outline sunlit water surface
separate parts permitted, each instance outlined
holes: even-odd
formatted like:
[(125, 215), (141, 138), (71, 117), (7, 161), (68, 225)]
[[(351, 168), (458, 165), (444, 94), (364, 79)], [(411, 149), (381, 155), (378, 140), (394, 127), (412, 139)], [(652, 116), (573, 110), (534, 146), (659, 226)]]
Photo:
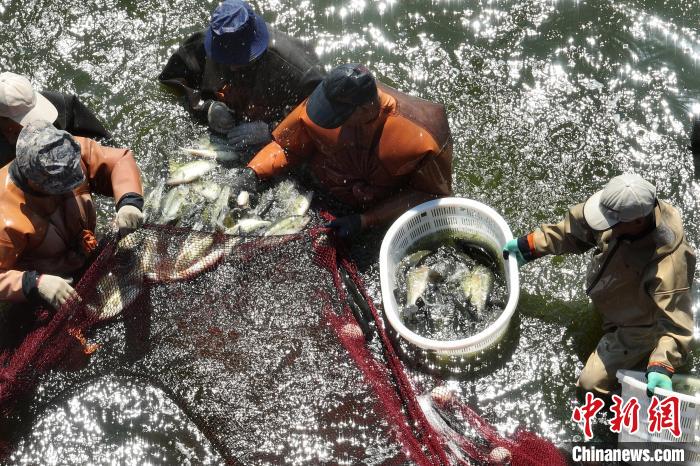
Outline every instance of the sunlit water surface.
[[(350, 61), (367, 63), (381, 80), (403, 91), (446, 104), (455, 141), (454, 194), (482, 201), (503, 214), (515, 234), (524, 234), (539, 223), (559, 220), (568, 206), (583, 200), (616, 174), (634, 170), (657, 184), (659, 195), (680, 209), (690, 243), (698, 247), (700, 187), (694, 177), (692, 157), (686, 147), (690, 112), (698, 109), (700, 41), (697, 2), (531, 0), (495, 1), (301, 1), (271, 0), (252, 2), (272, 25), (315, 44), (324, 66)], [(116, 136), (116, 143), (133, 147), (149, 187), (166, 174), (169, 160), (179, 158), (176, 149), (205, 133), (182, 109), (174, 96), (156, 82), (157, 74), (180, 40), (204, 26), (215, 2), (90, 0), (74, 2), (0, 0), (0, 69), (29, 74), (41, 87), (75, 93), (99, 114)], [(543, 259), (522, 269), (523, 296), (516, 345), (504, 352), (502, 364), (450, 384), (506, 434), (521, 424), (561, 444), (580, 434), (570, 421), (574, 382), (595, 340), (582, 286), (587, 256)], [(36, 420), (34, 431), (22, 442), (14, 461), (32, 463), (59, 453), (79, 464), (102, 452), (118, 462), (221, 461), (194, 425), (158, 390), (139, 380), (108, 377), (59, 395), (55, 404)], [(379, 300), (377, 264), (365, 257), (376, 257), (375, 237), (365, 237), (364, 273), (375, 297)], [(99, 202), (104, 212), (111, 212), (110, 201)], [(417, 380), (429, 380), (421, 371), (412, 371)], [(148, 410), (136, 400), (150, 400)]]

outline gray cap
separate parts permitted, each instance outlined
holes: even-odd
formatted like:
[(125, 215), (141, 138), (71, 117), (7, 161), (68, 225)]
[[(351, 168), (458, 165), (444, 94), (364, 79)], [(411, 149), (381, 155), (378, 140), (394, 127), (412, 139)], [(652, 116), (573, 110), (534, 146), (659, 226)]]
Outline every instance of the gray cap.
[(621, 222), (629, 222), (646, 216), (652, 212), (656, 203), (656, 187), (637, 174), (625, 174), (613, 178), (607, 183), (603, 190), (597, 192), (588, 199), (584, 206), (584, 216), (587, 223), (592, 229), (600, 231), (606, 230)]
[(33, 183), (39, 191), (51, 195), (64, 194), (73, 190), (85, 181), (85, 175), (81, 166), (81, 152), (79, 144), (68, 132), (57, 129), (51, 123), (44, 121), (35, 121), (25, 126), (19, 135), (16, 147), (16, 158), (14, 162), (22, 176)]

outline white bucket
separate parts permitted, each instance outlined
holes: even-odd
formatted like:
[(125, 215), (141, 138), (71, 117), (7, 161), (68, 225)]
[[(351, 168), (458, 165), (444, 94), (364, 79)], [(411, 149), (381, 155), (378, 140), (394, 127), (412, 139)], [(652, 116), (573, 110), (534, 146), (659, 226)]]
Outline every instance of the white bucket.
[[(674, 389), (684, 392), (696, 393), (693, 395), (656, 388), (654, 393), (660, 397), (677, 396), (680, 402), (680, 410), (679, 408), (681, 436), (676, 439), (669, 430), (665, 429), (657, 433), (649, 433), (647, 411), (651, 400), (646, 393), (646, 378), (643, 372), (627, 370), (618, 370), (617, 377), (622, 387), (621, 397), (626, 403), (631, 397), (635, 397), (640, 404), (639, 415), (639, 429), (632, 434), (623, 426), (618, 438), (618, 443), (643, 443), (638, 448), (652, 448), (651, 444), (670, 443), (679, 443), (678, 448), (685, 449), (685, 457), (683, 463), (664, 463), (700, 466), (700, 379), (686, 375), (676, 374), (672, 377)], [(633, 464), (643, 465), (648, 464), (659, 464), (652, 462), (634, 462)]]
[(454, 233), (459, 236), (473, 237), (496, 252), (500, 252), (507, 241), (512, 239), (512, 233), (503, 218), (491, 208), (477, 201), (460, 198), (443, 198), (424, 203), (408, 211), (396, 220), (384, 237), (380, 252), (380, 276), (384, 310), (390, 324), (400, 336), (409, 342), (421, 348), (445, 355), (467, 355), (482, 351), (498, 341), (505, 333), (516, 308), (519, 296), (519, 277), (516, 259), (512, 255), (504, 266), (509, 297), (505, 309), (495, 322), (477, 334), (465, 339), (449, 341), (442, 341), (425, 338), (408, 329), (400, 320), (400, 307), (396, 301), (393, 290), (397, 287), (396, 278), (396, 268), (412, 245), (436, 233)]

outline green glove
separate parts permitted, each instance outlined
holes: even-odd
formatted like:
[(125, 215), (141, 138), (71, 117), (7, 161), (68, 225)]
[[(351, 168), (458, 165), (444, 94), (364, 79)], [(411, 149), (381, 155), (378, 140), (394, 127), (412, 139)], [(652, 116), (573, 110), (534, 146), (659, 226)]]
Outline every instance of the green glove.
[(651, 371), (647, 373), (647, 395), (652, 398), (654, 389), (657, 387), (670, 391), (673, 390), (671, 378), (668, 376), (659, 372)]
[(503, 257), (507, 260), (510, 254), (513, 254), (515, 257), (519, 266), (523, 265), (527, 262), (524, 258), (518, 246), (518, 239), (510, 239), (505, 245), (503, 249)]

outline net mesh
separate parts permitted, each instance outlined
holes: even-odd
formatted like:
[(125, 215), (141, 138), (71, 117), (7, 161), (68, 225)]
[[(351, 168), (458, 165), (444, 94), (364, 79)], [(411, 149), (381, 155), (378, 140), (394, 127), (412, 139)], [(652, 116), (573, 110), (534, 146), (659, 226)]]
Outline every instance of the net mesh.
[[(120, 240), (105, 240), (101, 252), (77, 286), (81, 301), (69, 303), (54, 313), (39, 309), (20, 343), (0, 352), (0, 395), (2, 456), (11, 454), (14, 442), (31, 428), (31, 420), (69, 387), (110, 373), (137, 376), (162, 389), (191, 418), (228, 464), (296, 463), (371, 464), (565, 464), (555, 446), (529, 432), (521, 431), (505, 439), (472, 409), (443, 389), (425, 392), (413, 384), (356, 269), (323, 229), (317, 228), (292, 236), (246, 238), (150, 225)], [(341, 272), (348, 275), (367, 303), (378, 337), (369, 343), (354, 316)]]

